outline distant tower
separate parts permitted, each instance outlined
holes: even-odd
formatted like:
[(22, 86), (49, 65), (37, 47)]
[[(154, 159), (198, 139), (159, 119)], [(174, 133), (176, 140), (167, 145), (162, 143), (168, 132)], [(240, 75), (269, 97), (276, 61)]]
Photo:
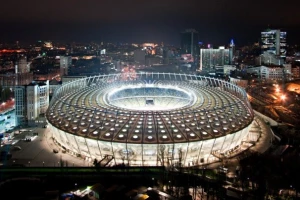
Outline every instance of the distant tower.
[(233, 39), (231, 39), (229, 47), (229, 64), (235, 64), (233, 62), (235, 51), (235, 45)]
[(68, 75), (69, 68), (72, 64), (72, 57), (70, 56), (60, 56), (60, 75), (61, 77), (64, 76)]
[(230, 43), (230, 47), (234, 48), (235, 46), (233, 39), (231, 39)]
[(170, 52), (168, 48), (166, 47), (164, 48), (163, 49), (163, 63), (165, 64), (169, 64), (169, 60), (170, 56), (169, 57)]
[(186, 29), (185, 31), (181, 33), (181, 53), (184, 54), (192, 54), (193, 57), (199, 56), (199, 47), (198, 43), (199, 41), (199, 34), (196, 30), (192, 29)]
[(139, 63), (137, 64), (145, 65), (146, 53), (146, 51), (141, 49), (138, 49), (134, 51), (134, 62)]

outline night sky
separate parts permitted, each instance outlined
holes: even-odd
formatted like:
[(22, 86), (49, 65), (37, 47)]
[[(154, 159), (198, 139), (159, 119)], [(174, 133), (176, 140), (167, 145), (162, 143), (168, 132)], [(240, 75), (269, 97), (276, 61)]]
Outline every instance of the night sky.
[(267, 0), (186, 0), (97, 0), (11, 0), (1, 3), (0, 16), (0, 42), (24, 41), (47, 40), (89, 41), (122, 42), (162, 42), (176, 45), (180, 43), (180, 32), (186, 28), (194, 28), (200, 32), (201, 41), (205, 43), (226, 44), (233, 38), (236, 44), (248, 44), (259, 40), (260, 32), (268, 27), (282, 29), (288, 32), (288, 43), (300, 43), (300, 0), (287, 0), (281, 1)]

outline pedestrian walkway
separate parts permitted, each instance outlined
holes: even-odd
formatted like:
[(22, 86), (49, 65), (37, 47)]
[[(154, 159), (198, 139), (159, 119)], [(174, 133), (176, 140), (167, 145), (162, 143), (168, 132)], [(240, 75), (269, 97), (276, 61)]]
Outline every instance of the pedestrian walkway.
[(270, 125), (261, 117), (264, 115), (255, 115), (254, 120), (253, 126), (250, 131), (256, 132), (259, 136), (258, 141), (256, 142), (246, 150), (245, 151), (241, 151), (233, 156), (229, 158), (225, 158), (217, 162), (205, 165), (206, 168), (215, 169), (225, 165), (228, 167), (228, 173), (234, 173), (235, 175), (235, 169), (239, 164), (239, 160), (251, 155), (254, 151), (261, 154), (266, 152), (271, 146), (274, 139), (274, 135), (273, 134)]
[(252, 150), (252, 151), (260, 153), (265, 153), (271, 146), (274, 139), (273, 133), (272, 133), (270, 125), (267, 124), (264, 119), (256, 115), (254, 119), (257, 124), (259, 125), (260, 129), (260, 137), (259, 137), (257, 142), (249, 149)]

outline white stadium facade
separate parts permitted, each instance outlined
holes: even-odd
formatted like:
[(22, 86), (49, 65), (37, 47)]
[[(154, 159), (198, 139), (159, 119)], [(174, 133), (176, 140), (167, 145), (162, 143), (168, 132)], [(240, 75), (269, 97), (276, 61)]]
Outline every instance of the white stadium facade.
[(53, 138), (57, 144), (70, 153), (84, 158), (91, 161), (95, 159), (100, 160), (110, 158), (112, 166), (124, 163), (133, 166), (189, 166), (206, 164), (217, 161), (221, 156), (230, 157), (235, 150), (240, 149), (243, 143), (256, 143), (257, 137), (252, 137), (250, 129), (254, 121), (254, 114), (249, 102), (245, 91), (241, 88), (226, 81), (213, 78), (194, 75), (166, 73), (135, 73), (133, 77), (129, 74), (115, 74), (94, 76), (80, 79), (67, 83), (55, 91), (46, 115), (49, 126), (52, 130)]

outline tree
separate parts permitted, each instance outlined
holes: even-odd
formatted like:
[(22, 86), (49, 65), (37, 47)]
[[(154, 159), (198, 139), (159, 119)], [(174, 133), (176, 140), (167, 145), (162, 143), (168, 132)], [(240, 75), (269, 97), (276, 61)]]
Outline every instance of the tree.
[(99, 163), (97, 159), (94, 159), (93, 164), (96, 168), (97, 167), (99, 166)]
[(180, 147), (178, 150), (178, 155), (179, 161), (178, 166), (180, 170), (181, 171), (183, 164), (182, 163), (183, 155), (183, 151)]
[(161, 166), (164, 166), (165, 153), (165, 149), (166, 149), (165, 145), (159, 145), (158, 158), (159, 162), (160, 160)]

